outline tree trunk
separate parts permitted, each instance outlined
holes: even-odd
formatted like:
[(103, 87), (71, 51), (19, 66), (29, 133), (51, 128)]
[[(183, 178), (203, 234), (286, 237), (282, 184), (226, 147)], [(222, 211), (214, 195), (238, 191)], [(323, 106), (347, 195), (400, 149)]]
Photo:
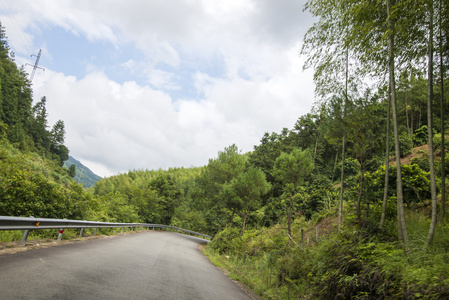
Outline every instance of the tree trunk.
[(288, 218), (288, 233), (291, 237), (291, 222), (292, 218), (293, 204), (293, 194), (291, 190), (290, 192), (290, 206)]
[(246, 222), (247, 214), (248, 216), (249, 206), (249, 198), (245, 204), (245, 208), (244, 212), (242, 228), (241, 234), (243, 237), (245, 230)]
[(334, 161), (334, 166), (332, 174), (332, 179), (331, 181), (333, 185), (334, 182), (334, 178), (335, 170), (337, 165), (338, 157), (338, 150), (336, 153), (335, 163)]
[(431, 221), (429, 231), (426, 240), (426, 246), (429, 246), (432, 241), (434, 235), (437, 219), (437, 201), (434, 162), (433, 148), (432, 127), (432, 111), (433, 89), (433, 0), (429, 0), (430, 5), (429, 20), (428, 62), (428, 79), (427, 104), (428, 138), (429, 153), (430, 175), (432, 212)]
[(339, 214), (338, 229), (340, 232), (342, 225), (342, 218), (343, 204), (344, 184), (344, 174), (345, 154), (345, 138), (346, 134), (345, 132), (343, 136), (342, 149), (342, 158), (341, 177), (341, 190), (339, 208)]
[(422, 106), (420, 102), (419, 104), (419, 115), (418, 124), (418, 128), (421, 128), (422, 124)]
[(363, 161), (364, 160), (360, 159), (360, 187), (358, 195), (356, 210), (357, 213), (358, 223), (361, 224), (361, 201), (363, 192), (364, 174), (364, 170)]
[(408, 136), (411, 137), (411, 133), (409, 121), (408, 104), (407, 98), (408, 94), (406, 90), (405, 93), (405, 104), (406, 114), (406, 118), (407, 128)]
[(319, 125), (316, 130), (316, 138), (314, 152), (314, 163), (316, 160), (317, 150), (318, 146), (319, 134), (319, 130), (322, 120), (321, 121), (322, 116), (322, 113), (320, 113), (320, 121)]
[(388, 198), (389, 178), (389, 163), (390, 141), (390, 120), (391, 98), (391, 92), (389, 88), (387, 115), (387, 121), (386, 144), (385, 165), (385, 176), (384, 191), (383, 202), (381, 218), (380, 225), (379, 225), (381, 229), (383, 229), (385, 221), (386, 215), (386, 211)]
[(233, 221), (235, 213), (235, 207), (232, 211), (231, 220), (231, 228), (233, 228)]
[(394, 61), (395, 57), (394, 50), (394, 37), (393, 26), (390, 12), (391, 8), (390, 0), (387, 0), (388, 28), (389, 26), (390, 33), (388, 45), (389, 51), (389, 76), (393, 115), (394, 138), (397, 172), (397, 205), (398, 227), (398, 237), (405, 245), (406, 251), (409, 252), (409, 243), (403, 201), (403, 193), (401, 172), (400, 149), (398, 127), (396, 98), (395, 81), (395, 77), (394, 73), (395, 65)]
[[(344, 125), (344, 129), (342, 145), (342, 158), (341, 179), (341, 190), (339, 207), (339, 211), (338, 230), (341, 231), (342, 223), (343, 202), (344, 188), (344, 176), (345, 154), (345, 147), (346, 129), (346, 125)], [(346, 61), (345, 82), (345, 89), (343, 113), (343, 120), (345, 119), (346, 107), (348, 99), (348, 75), (349, 53), (347, 48), (346, 50)]]
[(439, 41), (440, 63), (440, 87), (441, 91), (440, 95), (441, 115), (441, 161), (441, 199), (440, 222), (442, 224), (444, 224), (446, 206), (445, 171), (445, 151), (446, 153), (445, 144), (445, 129), (444, 114), (445, 110), (444, 99), (444, 76), (443, 53), (443, 47), (442, 42), (443, 38), (442, 33), (442, 0), (440, 0), (439, 3), (440, 8), (439, 13)]

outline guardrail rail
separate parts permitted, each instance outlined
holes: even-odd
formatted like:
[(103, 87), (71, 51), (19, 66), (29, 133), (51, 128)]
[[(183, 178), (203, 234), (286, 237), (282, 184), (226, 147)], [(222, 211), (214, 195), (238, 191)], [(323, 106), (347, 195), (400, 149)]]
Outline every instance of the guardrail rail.
[(70, 220), (66, 219), (37, 218), (29, 217), (0, 216), (0, 230), (24, 230), (24, 232), (20, 245), (24, 247), (30, 230), (49, 229), (59, 229), (58, 241), (61, 240), (64, 229), (70, 228), (81, 229), (79, 237), (82, 237), (85, 228), (94, 228), (94, 236), (98, 228), (121, 228), (122, 233), (124, 228), (131, 228), (131, 230), (141, 228), (157, 228), (170, 229), (210, 239), (213, 237), (204, 234), (168, 225), (141, 223), (117, 223), (93, 221)]

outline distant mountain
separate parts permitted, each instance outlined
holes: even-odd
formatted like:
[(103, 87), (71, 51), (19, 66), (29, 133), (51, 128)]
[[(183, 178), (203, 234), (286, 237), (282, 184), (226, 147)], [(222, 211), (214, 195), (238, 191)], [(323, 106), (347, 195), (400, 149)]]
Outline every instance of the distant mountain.
[(76, 168), (76, 175), (74, 178), (77, 182), (82, 184), (84, 187), (88, 188), (92, 187), (95, 183), (101, 179), (103, 179), (101, 177), (95, 174), (88, 168), (82, 164), (82, 163), (71, 156), (70, 155), (68, 160), (64, 162), (64, 167), (68, 169), (72, 164), (74, 164)]

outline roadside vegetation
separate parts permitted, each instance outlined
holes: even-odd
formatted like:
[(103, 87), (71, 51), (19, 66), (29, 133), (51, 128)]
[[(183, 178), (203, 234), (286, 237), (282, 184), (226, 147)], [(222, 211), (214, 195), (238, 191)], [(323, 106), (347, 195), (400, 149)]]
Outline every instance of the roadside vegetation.
[(305, 67), (314, 67), (317, 101), (311, 112), (299, 117), (296, 123), (280, 132), (265, 133), (251, 152), (243, 154), (236, 144), (227, 146), (202, 167), (161, 170), (136, 170), (102, 179), (86, 190), (72, 179), (74, 173), (61, 167), (69, 152), (64, 145), (64, 130), (62, 120), (48, 130), (44, 99), (32, 106), (30, 85), (23, 70), (16, 68), (3, 31), (0, 40), (0, 77), (1, 81), (0, 124), (0, 215), (85, 219), (102, 221), (159, 223), (179, 227), (215, 236), (204, 251), (212, 261), (268, 299), (449, 299), (449, 226), (446, 210), (448, 129), (447, 95), (448, 35), (448, 3), (443, 1), (391, 2), (342, 1), (332, 2), (309, 0), (305, 8), (316, 17), (316, 22), (306, 34), (301, 52), (306, 58)]

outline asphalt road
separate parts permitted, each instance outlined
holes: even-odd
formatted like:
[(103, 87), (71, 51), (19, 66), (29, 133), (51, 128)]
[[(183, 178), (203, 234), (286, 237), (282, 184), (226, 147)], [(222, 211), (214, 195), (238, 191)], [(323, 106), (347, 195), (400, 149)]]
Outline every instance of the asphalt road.
[(149, 231), (137, 234), (119, 236), (21, 252), (13, 254), (0, 255), (0, 299), (214, 299), (252, 299), (219, 270), (199, 251), (198, 246), (205, 240), (176, 233), (156, 231)]

